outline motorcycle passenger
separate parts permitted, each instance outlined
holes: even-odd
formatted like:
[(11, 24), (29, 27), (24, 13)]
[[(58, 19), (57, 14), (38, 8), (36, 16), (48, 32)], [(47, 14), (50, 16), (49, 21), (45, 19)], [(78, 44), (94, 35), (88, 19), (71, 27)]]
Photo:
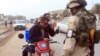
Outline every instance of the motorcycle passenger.
[[(48, 36), (52, 36), (53, 37), (55, 35), (54, 28), (56, 26), (55, 22), (54, 24), (50, 24), (48, 23), (50, 20), (49, 13), (44, 14), (42, 17), (39, 18), (39, 22), (33, 26), (31, 27), (30, 32), (30, 37), (29, 41), (32, 43), (33, 43), (43, 40), (47, 40), (51, 37)], [(23, 52), (22, 56), (27, 56), (28, 54), (28, 49), (30, 48), (26, 47), (23, 51)], [(35, 55), (35, 48), (34, 45), (31, 49), (31, 51), (33, 54), (33, 56)], [(30, 51), (30, 50), (29, 49), (29, 51)]]
[(85, 7), (87, 4), (85, 0), (71, 0), (67, 6), (67, 7), (70, 11), (71, 15), (69, 18), (68, 23), (69, 21), (68, 28), (69, 29), (68, 32), (67, 37), (64, 45), (63, 56), (94, 56), (94, 35), (96, 27), (96, 20), (95, 16), (86, 10)]

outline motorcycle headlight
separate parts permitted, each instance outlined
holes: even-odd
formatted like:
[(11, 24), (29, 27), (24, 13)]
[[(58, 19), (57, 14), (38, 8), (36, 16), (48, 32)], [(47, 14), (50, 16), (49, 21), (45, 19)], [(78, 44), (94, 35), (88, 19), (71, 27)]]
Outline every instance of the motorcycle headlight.
[(44, 43), (42, 43), (41, 46), (42, 47), (44, 48), (48, 46)]

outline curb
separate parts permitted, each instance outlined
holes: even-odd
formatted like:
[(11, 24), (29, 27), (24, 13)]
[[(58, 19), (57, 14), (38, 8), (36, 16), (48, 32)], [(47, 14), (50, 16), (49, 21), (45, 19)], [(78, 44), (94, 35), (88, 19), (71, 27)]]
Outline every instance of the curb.
[[(1, 42), (6, 39), (10, 37), (12, 35), (14, 35), (14, 31), (9, 30), (5, 32), (4, 32), (0, 38), (0, 42)], [(6, 34), (8, 35), (5, 35)]]
[(10, 31), (10, 29), (9, 29), (5, 31), (0, 34), (0, 36)]

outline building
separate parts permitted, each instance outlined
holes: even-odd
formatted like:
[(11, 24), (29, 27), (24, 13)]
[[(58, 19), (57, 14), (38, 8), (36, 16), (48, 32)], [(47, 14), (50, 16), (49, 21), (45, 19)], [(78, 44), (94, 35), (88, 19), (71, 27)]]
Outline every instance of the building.
[(14, 21), (15, 20), (15, 16), (10, 15), (6, 15), (5, 17), (4, 15), (4, 20), (9, 21)]
[(14, 19), (21, 20), (26, 20), (26, 17), (24, 16), (18, 15), (14, 17), (16, 18)]
[(52, 15), (55, 14), (59, 14), (59, 15), (63, 14), (64, 10), (54, 10), (56, 11), (52, 11), (48, 12)]
[(58, 20), (59, 17), (59, 19), (63, 17), (63, 14), (64, 10), (57, 10), (55, 11), (50, 11), (49, 14), (50, 12), (50, 17), (53, 19)]
[(4, 20), (4, 14), (0, 14), (0, 21)]

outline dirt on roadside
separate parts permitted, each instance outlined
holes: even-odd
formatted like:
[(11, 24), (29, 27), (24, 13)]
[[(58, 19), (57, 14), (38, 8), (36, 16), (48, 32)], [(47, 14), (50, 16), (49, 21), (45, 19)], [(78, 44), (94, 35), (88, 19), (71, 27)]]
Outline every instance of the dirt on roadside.
[(0, 43), (0, 48), (2, 46), (10, 40), (16, 33), (15, 31), (10, 31), (6, 33), (5, 34), (4, 38), (6, 39), (1, 40)]

